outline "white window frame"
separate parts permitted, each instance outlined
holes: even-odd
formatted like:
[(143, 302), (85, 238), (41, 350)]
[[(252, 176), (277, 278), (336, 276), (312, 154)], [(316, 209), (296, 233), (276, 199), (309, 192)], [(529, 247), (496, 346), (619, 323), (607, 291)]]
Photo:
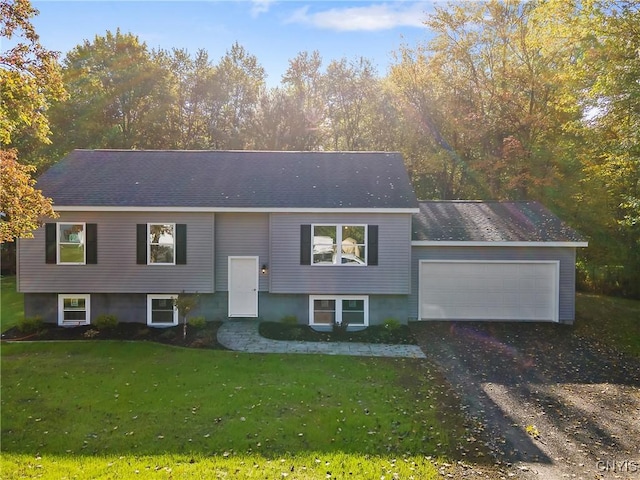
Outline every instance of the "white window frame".
[[(56, 222), (56, 246), (57, 264), (62, 265), (86, 265), (86, 222), (77, 222), (70, 221), (66, 222)], [(61, 261), (61, 245), (81, 245), (83, 249), (83, 262), (65, 262)], [(64, 242), (61, 239), (60, 231), (61, 225), (81, 225), (83, 229), (82, 232), (82, 237), (80, 243)]]
[[(147, 297), (147, 325), (151, 327), (157, 327), (161, 328), (168, 327), (177, 326), (179, 321), (178, 311), (175, 306), (174, 302), (178, 295), (166, 294), (148, 294)], [(173, 306), (173, 323), (152, 323), (152, 301), (157, 299), (166, 299), (171, 301)]]
[[(58, 294), (58, 326), (74, 326), (89, 325), (91, 317), (90, 304), (90, 294)], [(64, 321), (64, 301), (67, 299), (84, 299), (85, 303), (85, 320), (76, 320)]]
[[(356, 223), (320, 223), (311, 225), (311, 266), (329, 266), (334, 267), (339, 265), (342, 266), (353, 267), (351, 266), (360, 267), (367, 266), (368, 246), (368, 225)], [(342, 241), (343, 243), (342, 233), (344, 227), (362, 227), (364, 230), (364, 238), (365, 256), (363, 259), (364, 263), (360, 264), (356, 262), (342, 263)], [(335, 227), (336, 231), (336, 263), (314, 263), (314, 247), (315, 231), (316, 227)]]
[(314, 314), (315, 313), (314, 304), (314, 300), (335, 300), (336, 303), (335, 318), (336, 323), (341, 324), (342, 322), (342, 302), (346, 300), (357, 300), (364, 301), (364, 324), (349, 324), (350, 326), (359, 327), (365, 327), (369, 326), (369, 297), (365, 295), (311, 295), (309, 298), (309, 325), (314, 326), (329, 326), (325, 323), (315, 323)]
[[(175, 265), (176, 259), (176, 223), (168, 222), (153, 222), (147, 224), (147, 265), (158, 265), (162, 266), (167, 265)], [(151, 255), (151, 227), (158, 225), (169, 225), (172, 227), (173, 235), (173, 250), (172, 262), (152, 262)], [(160, 244), (154, 244), (152, 245), (162, 245)]]

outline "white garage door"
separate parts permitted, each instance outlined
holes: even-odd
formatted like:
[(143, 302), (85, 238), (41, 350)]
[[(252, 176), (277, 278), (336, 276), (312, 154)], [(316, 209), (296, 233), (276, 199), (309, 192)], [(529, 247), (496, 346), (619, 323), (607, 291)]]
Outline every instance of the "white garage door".
[(424, 320), (446, 319), (453, 320), (509, 320), (558, 321), (559, 262), (489, 261), (421, 261), (419, 275), (419, 292), (420, 318)]

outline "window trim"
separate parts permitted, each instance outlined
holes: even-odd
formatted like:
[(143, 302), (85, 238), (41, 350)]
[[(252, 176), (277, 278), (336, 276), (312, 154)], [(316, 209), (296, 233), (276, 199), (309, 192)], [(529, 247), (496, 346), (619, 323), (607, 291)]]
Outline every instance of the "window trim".
[[(58, 326), (75, 326), (90, 325), (91, 316), (90, 301), (90, 294), (58, 294), (58, 316), (57, 320)], [(85, 320), (81, 321), (77, 320), (64, 322), (64, 301), (65, 299), (81, 298), (85, 300)]]
[[(168, 222), (151, 222), (147, 224), (146, 244), (147, 246), (147, 265), (169, 266), (176, 265), (176, 248), (177, 244), (176, 239), (176, 223)], [(151, 259), (151, 226), (153, 225), (171, 225), (173, 230), (173, 249), (172, 262), (152, 262)], [(159, 245), (158, 243), (153, 245)]]
[(165, 328), (169, 327), (178, 326), (179, 320), (178, 311), (174, 303), (173, 308), (173, 323), (152, 323), (152, 301), (158, 299), (166, 299), (171, 300), (172, 304), (178, 296), (175, 294), (147, 294), (147, 325), (151, 327)]
[(324, 323), (315, 323), (314, 318), (314, 300), (335, 300), (336, 304), (336, 308), (335, 312), (336, 318), (336, 323), (342, 323), (342, 317), (343, 313), (342, 306), (342, 302), (346, 300), (360, 300), (364, 301), (364, 315), (363, 324), (349, 324), (349, 326), (360, 327), (369, 327), (369, 296), (365, 295), (309, 295), (309, 326), (322, 326), (326, 327), (331, 325)]
[[(357, 223), (316, 223), (311, 224), (310, 241), (310, 265), (315, 266), (325, 266), (333, 267), (337, 266), (358, 267), (364, 267), (369, 265), (369, 225)], [(337, 263), (315, 263), (313, 250), (314, 246), (315, 231), (316, 227), (335, 227), (336, 231), (336, 249)], [(365, 254), (364, 258), (360, 257), (365, 262), (361, 264), (356, 262), (342, 263), (342, 244), (344, 240), (342, 237), (344, 227), (361, 227), (364, 231), (364, 243), (359, 245), (364, 245), (365, 249)]]
[[(58, 265), (87, 265), (87, 222), (82, 222), (64, 221), (62, 222), (56, 222), (56, 260)], [(60, 227), (62, 225), (82, 225), (83, 232), (81, 244), (83, 248), (83, 262), (64, 262), (60, 259), (62, 257), (60, 248), (62, 243), (61, 244)], [(70, 244), (69, 242), (65, 242), (65, 244)]]

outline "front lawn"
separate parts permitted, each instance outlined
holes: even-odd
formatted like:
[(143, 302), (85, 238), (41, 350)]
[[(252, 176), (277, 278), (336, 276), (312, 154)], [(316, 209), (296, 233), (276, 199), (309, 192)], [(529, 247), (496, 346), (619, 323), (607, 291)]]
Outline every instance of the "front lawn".
[(16, 325), (19, 320), (24, 317), (24, 296), (16, 291), (16, 276), (2, 276), (0, 279), (0, 331), (3, 332)]
[(452, 459), (486, 453), (465, 428), (457, 400), (429, 363), (414, 359), (389, 359), (304, 355), (253, 355), (222, 351), (187, 349), (142, 342), (78, 342), (5, 344), (2, 348), (2, 478), (33, 477), (125, 478), (150, 471), (163, 476), (283, 478), (285, 473), (293, 478), (395, 478), (437, 478), (438, 470), (434, 464), (435, 458)]

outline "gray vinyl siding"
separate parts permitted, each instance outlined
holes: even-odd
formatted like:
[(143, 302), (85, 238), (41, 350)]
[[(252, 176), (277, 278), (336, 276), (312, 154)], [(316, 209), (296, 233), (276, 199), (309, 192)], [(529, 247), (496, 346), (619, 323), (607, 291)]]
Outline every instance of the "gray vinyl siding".
[[(214, 291), (213, 273), (214, 269), (214, 215), (210, 213), (115, 212), (63, 212), (56, 222), (84, 222), (97, 224), (98, 238), (98, 263), (94, 265), (58, 265), (45, 263), (45, 228), (39, 228), (32, 239), (21, 239), (18, 250), (19, 264), (18, 289), (25, 293), (51, 292), (60, 293), (178, 293), (183, 290), (209, 293)], [(147, 223), (183, 223), (187, 225), (187, 265), (137, 265), (136, 260), (136, 225)]]
[(410, 310), (410, 319), (417, 319), (418, 315), (419, 267), (420, 260), (526, 260), (530, 261), (541, 260), (558, 260), (560, 265), (559, 292), (559, 317), (560, 323), (573, 323), (575, 316), (575, 248), (569, 247), (439, 247), (416, 247), (412, 247), (411, 278), (413, 279), (411, 293), (409, 300)]
[[(408, 294), (410, 290), (410, 248), (411, 214), (323, 214), (319, 213), (299, 214), (288, 214), (272, 213), (271, 217), (270, 292), (275, 293), (341, 294)], [(300, 226), (304, 224), (335, 224), (333, 223), (378, 225), (378, 266), (338, 265), (300, 265)]]
[[(215, 240), (216, 246), (216, 260), (215, 283), (216, 291), (228, 291), (228, 257), (233, 256), (259, 256), (259, 267), (263, 265), (269, 266), (269, 214), (251, 213), (220, 213), (216, 215), (216, 236)], [(259, 291), (268, 291), (269, 274), (265, 275), (259, 273)]]

